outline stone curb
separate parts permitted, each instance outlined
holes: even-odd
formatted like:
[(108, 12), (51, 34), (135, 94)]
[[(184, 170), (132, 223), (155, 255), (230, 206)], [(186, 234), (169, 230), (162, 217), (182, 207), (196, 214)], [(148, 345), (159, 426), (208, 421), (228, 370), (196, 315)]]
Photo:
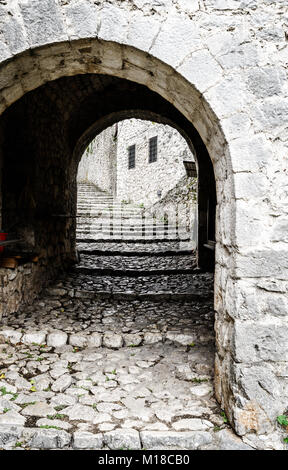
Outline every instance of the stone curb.
[(211, 293), (204, 294), (188, 293), (175, 293), (171, 292), (147, 293), (143, 294), (139, 293), (116, 293), (104, 291), (92, 292), (94, 291), (84, 290), (79, 291), (77, 290), (73, 290), (73, 295), (69, 294), (71, 297), (87, 299), (95, 299), (130, 300), (138, 300), (140, 301), (151, 300), (155, 302), (161, 301), (178, 302), (190, 302), (199, 301), (204, 302), (211, 298)]
[(132, 334), (119, 334), (110, 332), (102, 333), (93, 332), (85, 333), (67, 333), (61, 330), (53, 330), (49, 332), (46, 330), (28, 330), (27, 333), (18, 331), (12, 328), (0, 327), (0, 344), (7, 343), (13, 345), (22, 343), (28, 346), (45, 344), (50, 347), (58, 348), (68, 344), (77, 348), (87, 348), (85, 347), (96, 348), (105, 347), (111, 349), (119, 349), (123, 347), (136, 347), (142, 345), (149, 345), (159, 343), (171, 342), (183, 346), (194, 345), (195, 336), (188, 331), (169, 331), (165, 333), (157, 332), (152, 332)]
[(209, 432), (197, 431), (186, 431), (182, 432), (166, 431), (138, 431), (134, 429), (125, 429), (123, 428), (103, 433), (94, 433), (86, 431), (76, 431), (72, 433), (59, 429), (27, 428), (20, 426), (14, 426), (4, 425), (0, 427), (0, 449), (7, 448), (11, 449), (15, 447), (19, 442), (24, 449), (26, 447), (34, 449), (57, 449), (98, 450), (105, 448), (109, 450), (118, 450), (165, 449), (188, 449), (195, 450), (200, 447), (211, 444), (215, 440), (213, 435)]

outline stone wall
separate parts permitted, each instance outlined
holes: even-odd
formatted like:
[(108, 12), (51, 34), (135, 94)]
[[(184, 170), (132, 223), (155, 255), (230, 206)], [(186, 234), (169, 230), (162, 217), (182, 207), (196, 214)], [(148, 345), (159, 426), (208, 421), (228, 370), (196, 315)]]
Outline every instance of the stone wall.
[[(151, 122), (132, 119), (120, 122), (118, 127), (117, 150), (117, 198), (120, 200), (125, 200), (140, 204), (147, 208), (159, 203), (167, 194), (187, 173), (182, 160), (194, 160), (193, 156), (184, 138), (180, 135), (178, 131), (169, 126)], [(157, 161), (149, 163), (149, 139), (157, 135)], [(128, 169), (128, 146), (136, 145), (135, 168)]]
[[(284, 448), (283, 435), (277, 425), (277, 416), (286, 412), (288, 396), (287, 374), (288, 334), (286, 305), (288, 288), (287, 221), (287, 133), (288, 117), (287, 42), (287, 0), (170, 0), (166, 1), (116, 0), (97, 2), (90, 0), (25, 0), (14, 0), (0, 4), (0, 49), (1, 53), (0, 114), (40, 85), (48, 88), (57, 79), (77, 77), (77, 87), (65, 80), (55, 99), (55, 108), (63, 108), (63, 125), (57, 129), (66, 144), (67, 158), (59, 179), (64, 179), (64, 206), (76, 189), (72, 182), (75, 148), (83, 150), (99, 131), (101, 119), (111, 119), (110, 126), (117, 121), (110, 116), (121, 112), (146, 110), (173, 122), (186, 132), (193, 143), (199, 168), (199, 244), (204, 245), (209, 188), (211, 180), (207, 181), (208, 155), (213, 169), (217, 192), (215, 295), (216, 325), (216, 367), (215, 382), (217, 397), (235, 430), (250, 444), (264, 448)], [(110, 88), (100, 87), (96, 99), (91, 95), (84, 100), (85, 89), (81, 77), (86, 75), (107, 76), (111, 79)], [(33, 176), (41, 196), (52, 197), (52, 187), (45, 194), (46, 168), (44, 164)], [(43, 140), (43, 161), (56, 153), (52, 141)], [(115, 77), (129, 82), (115, 95), (111, 84)], [(58, 228), (63, 233), (58, 235), (69, 245), (69, 225), (62, 223)], [(49, 119), (40, 131), (44, 138), (52, 122), (44, 105), (41, 112)], [(63, 103), (60, 96), (71, 90), (68, 102)], [(35, 168), (40, 157), (36, 151), (31, 169)], [(2, 186), (4, 211), (6, 188)], [(30, 128), (28, 135), (32, 143), (34, 134)], [(55, 167), (62, 165), (60, 157)], [(43, 238), (43, 251), (47, 241)], [(58, 243), (52, 249), (58, 251)]]
[(90, 182), (94, 184), (104, 191), (114, 194), (116, 193), (116, 172), (117, 164), (116, 160), (117, 140), (116, 133), (117, 135), (117, 124), (106, 129), (95, 138), (89, 145), (83, 155), (79, 164), (77, 176), (77, 182)]
[[(136, 204), (145, 207), (150, 213), (154, 213), (160, 221), (168, 218), (172, 224), (178, 224), (184, 227), (192, 234), (195, 224), (197, 189), (197, 182), (187, 177), (183, 160), (195, 160), (185, 140), (178, 132), (170, 126), (148, 121), (136, 119), (122, 121), (104, 131), (91, 142), (80, 161), (77, 177), (78, 182), (86, 181), (94, 184), (101, 189), (113, 193), (118, 200)], [(157, 136), (157, 161), (149, 164), (149, 138)], [(136, 149), (135, 168), (128, 169), (128, 147), (134, 145)]]
[(150, 212), (155, 215), (158, 220), (169, 220), (172, 224), (176, 224), (185, 228), (190, 235), (190, 239), (194, 241), (194, 248), (197, 248), (197, 178), (187, 177), (189, 176), (183, 176), (172, 189), (170, 189), (162, 199), (150, 208)]

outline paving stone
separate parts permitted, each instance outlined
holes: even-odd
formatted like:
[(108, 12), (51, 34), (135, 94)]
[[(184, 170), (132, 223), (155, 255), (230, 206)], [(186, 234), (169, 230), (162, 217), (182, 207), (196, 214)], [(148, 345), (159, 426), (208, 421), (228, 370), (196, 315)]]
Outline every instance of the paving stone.
[(102, 358), (102, 354), (97, 353), (93, 352), (88, 352), (90, 353), (85, 352), (84, 356), (84, 360), (90, 362), (95, 362)]
[(123, 429), (118, 429), (113, 431), (107, 432), (104, 435), (104, 443), (112, 450), (116, 450), (123, 449), (136, 450), (141, 449), (141, 445), (139, 433), (136, 430), (130, 429), (121, 430)]
[(63, 392), (70, 386), (72, 382), (72, 378), (70, 375), (66, 374), (65, 374), (61, 376), (52, 384), (52, 390), (56, 392)]
[(36, 424), (38, 427), (45, 426), (52, 426), (66, 430), (70, 430), (72, 427), (72, 425), (66, 422), (59, 419), (54, 419), (40, 418), (36, 423)]
[(51, 405), (56, 406), (65, 406), (63, 405), (70, 406), (76, 404), (77, 400), (77, 397), (61, 393), (59, 393), (50, 399), (52, 400), (50, 401)]
[(173, 418), (175, 415), (175, 411), (170, 410), (164, 408), (162, 403), (162, 407), (160, 404), (160, 409), (156, 410), (155, 409), (155, 414), (158, 419), (166, 423), (171, 423)]
[(54, 368), (50, 370), (50, 374), (52, 378), (57, 380), (60, 377), (67, 373), (67, 368), (59, 367), (54, 367)]
[(196, 396), (198, 397), (202, 397), (206, 395), (211, 393), (213, 390), (212, 386), (208, 384), (200, 384), (202, 385), (197, 385), (190, 388), (191, 393)]
[(210, 429), (213, 428), (213, 424), (206, 420), (194, 418), (192, 419), (182, 419), (173, 423), (172, 425), (173, 429), (174, 429), (178, 431), (188, 430), (193, 431), (205, 431)]
[(50, 429), (26, 428), (23, 432), (23, 436), (25, 440), (27, 445), (31, 448), (40, 449), (61, 449), (69, 445), (71, 441), (71, 435), (67, 432), (63, 430)]
[(103, 346), (107, 347), (108, 348), (121, 348), (123, 344), (123, 339), (121, 335), (115, 334), (108, 334), (108, 333), (103, 336)]
[(22, 414), (25, 416), (48, 417), (46, 416), (51, 415), (55, 414), (55, 409), (50, 405), (44, 402), (40, 402), (33, 404), (29, 405), (22, 410)]
[(101, 433), (95, 434), (90, 432), (84, 431), (78, 431), (73, 433), (73, 448), (76, 449), (101, 449), (103, 446), (103, 436)]
[(70, 420), (77, 420), (84, 421), (93, 422), (94, 420), (97, 416), (97, 412), (91, 407), (84, 405), (79, 404), (75, 404), (75, 405), (70, 406), (61, 411), (61, 413), (66, 415), (68, 416)]
[(137, 334), (128, 334), (124, 335), (124, 345), (129, 347), (134, 346), (138, 346), (142, 343), (143, 339), (141, 335)]
[(21, 410), (21, 407), (20, 407), (12, 401), (6, 398), (7, 395), (4, 395), (4, 397), (0, 397), (0, 413), (3, 413), (3, 411), (8, 409), (10, 410), (17, 411)]
[(196, 341), (195, 335), (191, 334), (187, 334), (176, 332), (171, 331), (166, 333), (166, 339), (180, 344), (186, 346), (192, 344)]
[(81, 361), (83, 357), (83, 354), (80, 352), (66, 352), (68, 353), (63, 353), (61, 357), (62, 357), (63, 360), (67, 360), (70, 363), (76, 363)]
[(147, 424), (143, 427), (143, 430), (158, 431), (165, 431), (169, 429), (166, 424), (159, 422), (155, 422), (157, 423)]
[(68, 337), (67, 333), (66, 333), (62, 331), (56, 331), (49, 333), (47, 337), (47, 345), (55, 348), (60, 347), (66, 344), (67, 342)]
[(224, 429), (215, 433), (215, 445), (218, 451), (219, 450), (253, 450), (253, 448), (245, 443), (229, 429)]
[(46, 339), (46, 331), (35, 331), (33, 332), (28, 332), (24, 334), (22, 338), (22, 342), (27, 345), (38, 344), (40, 345), (45, 343)]
[(162, 334), (160, 333), (145, 333), (144, 336), (144, 340), (143, 338), (144, 344), (154, 344), (160, 342), (162, 342), (163, 338)]
[(11, 385), (7, 382), (3, 380), (0, 380), (0, 389), (5, 389), (7, 393), (15, 394), (17, 392), (17, 388), (15, 386)]
[(37, 391), (43, 391), (47, 390), (50, 386), (52, 382), (52, 381), (51, 377), (47, 374), (40, 374), (42, 375), (34, 376), (33, 381), (32, 383), (31, 381), (30, 387), (31, 389), (32, 384), (34, 385)]
[(12, 329), (2, 329), (4, 330), (0, 330), (0, 335), (4, 337), (4, 339), (9, 341), (12, 344), (16, 344), (20, 342), (22, 337), (22, 333), (18, 331), (16, 331)]
[(21, 426), (1, 425), (0, 428), (0, 449), (3, 448), (14, 446), (20, 439), (22, 435), (23, 427)]
[(9, 425), (24, 426), (25, 422), (26, 422), (26, 418), (20, 415), (17, 411), (11, 410), (5, 413), (0, 415), (0, 426), (5, 425)]
[(87, 346), (87, 337), (79, 334), (71, 334), (69, 338), (69, 344), (75, 347), (75, 346), (78, 347), (83, 348)]
[(207, 432), (200, 431), (196, 432), (188, 431), (184, 432), (168, 431), (141, 431), (140, 433), (142, 444), (145, 449), (177, 449), (194, 450), (203, 445), (207, 445), (212, 442), (212, 438), (211, 433)]
[(31, 388), (31, 383), (27, 380), (22, 377), (20, 377), (16, 379), (14, 383), (15, 383), (15, 388), (16, 386), (17, 390), (30, 390)]
[(111, 415), (107, 413), (97, 413), (96, 417), (93, 420), (93, 424), (100, 424), (106, 422), (110, 422), (112, 419)]
[(85, 395), (89, 395), (89, 391), (82, 388), (81, 388), (70, 386), (67, 390), (66, 388), (65, 394), (68, 395), (76, 397), (81, 397)]
[(92, 334), (88, 336), (87, 341), (88, 348), (89, 347), (93, 347), (100, 348), (102, 344), (102, 335), (98, 333), (94, 332)]
[(103, 422), (105, 423), (100, 423), (98, 426), (99, 431), (104, 432), (113, 430), (116, 426), (117, 425), (109, 422)]
[(116, 411), (122, 410), (122, 406), (118, 404), (114, 403), (110, 403), (104, 402), (106, 403), (102, 402), (104, 403), (98, 403), (97, 406), (97, 410), (102, 413), (110, 413), (113, 411), (118, 410)]

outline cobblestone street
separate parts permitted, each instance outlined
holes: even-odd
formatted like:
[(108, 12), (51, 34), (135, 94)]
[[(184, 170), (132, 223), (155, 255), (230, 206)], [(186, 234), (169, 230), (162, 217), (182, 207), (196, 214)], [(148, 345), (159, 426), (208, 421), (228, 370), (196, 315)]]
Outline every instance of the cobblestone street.
[[(139, 241), (123, 239), (117, 242), (113, 239), (99, 241), (83, 240), (83, 223), (79, 222), (77, 230), (79, 262), (44, 290), (32, 305), (21, 308), (18, 312), (3, 319), (0, 334), (0, 448), (9, 449), (142, 449), (249, 449), (230, 429), (225, 415), (215, 400), (213, 387), (214, 341), (213, 274), (198, 270), (196, 259), (187, 242), (183, 243), (175, 233), (172, 241), (151, 238)], [(91, 223), (98, 231), (99, 221), (93, 217)], [(85, 190), (80, 205), (85, 208)], [(89, 186), (90, 199), (95, 190)], [(95, 199), (104, 197), (96, 193)]]
[[(225, 416), (214, 399), (213, 388), (214, 338), (213, 277), (210, 273), (199, 273), (191, 256), (175, 256), (173, 262), (170, 256), (124, 257), (116, 256), (114, 266), (111, 256), (98, 257), (85, 254), (74, 270), (59, 279), (43, 292), (40, 298), (14, 316), (6, 318), (0, 332), (1, 369), (0, 376), (0, 447), (6, 449), (101, 449), (244, 449), (248, 447), (235, 436), (226, 422)], [(121, 268), (136, 270), (163, 269), (162, 275), (128, 276), (112, 275)], [(171, 268), (187, 269), (188, 274), (171, 274)], [(99, 269), (110, 268), (110, 275), (99, 275)], [(87, 266), (97, 273), (82, 273)]]

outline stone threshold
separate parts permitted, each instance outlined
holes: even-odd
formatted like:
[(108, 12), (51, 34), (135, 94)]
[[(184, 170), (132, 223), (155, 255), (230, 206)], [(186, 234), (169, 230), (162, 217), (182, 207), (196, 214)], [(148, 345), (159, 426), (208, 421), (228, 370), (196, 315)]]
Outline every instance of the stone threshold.
[(155, 331), (156, 332), (122, 333), (121, 334), (112, 332), (101, 333), (95, 332), (68, 333), (62, 330), (48, 329), (27, 328), (27, 332), (23, 329), (19, 330), (11, 327), (3, 326), (0, 329), (0, 343), (5, 343), (13, 345), (21, 343), (28, 346), (34, 345), (38, 345), (56, 348), (60, 348), (68, 344), (76, 348), (98, 348), (105, 347), (111, 349), (119, 349), (123, 347), (137, 347), (143, 345), (149, 345), (168, 342), (177, 345), (189, 347), (193, 347), (196, 339), (195, 334), (187, 330), (173, 330), (165, 332)]
[(72, 272), (76, 273), (80, 273), (86, 275), (97, 275), (104, 276), (108, 275), (110, 276), (133, 277), (148, 277), (158, 275), (170, 275), (193, 274), (200, 272), (194, 268), (185, 268), (163, 269), (152, 269), (148, 270), (134, 269), (126, 269), (100, 268), (91, 268), (83, 266), (77, 266), (73, 267)]
[[(108, 250), (93, 249), (89, 250), (89, 249), (82, 248), (77, 250), (79, 254), (85, 254), (101, 256), (110, 256), (133, 257), (155, 257), (184, 256), (188, 255), (192, 257), (196, 255), (194, 250), (173, 250), (153, 251), (149, 252), (145, 251), (130, 251), (112, 250), (106, 251)], [(199, 270), (196, 272), (200, 272), (200, 268), (195, 268), (195, 270)]]
[(115, 238), (109, 237), (111, 238), (104, 238), (100, 239), (96, 238), (78, 238), (76, 239), (76, 243), (121, 243), (125, 242), (125, 244), (130, 244), (136, 243), (147, 244), (169, 242), (178, 242), (178, 243), (191, 241), (190, 238), (155, 238), (147, 238), (149, 239), (141, 238), (137, 239), (135, 238), (131, 239), (121, 238)]
[(226, 440), (226, 450), (253, 450), (251, 447), (245, 444), (238, 438), (230, 435), (229, 430), (225, 429), (217, 432), (199, 431), (138, 431), (134, 429), (118, 429), (102, 433), (94, 433), (86, 431), (77, 431), (72, 433), (59, 429), (53, 429), (31, 428), (14, 425), (0, 425), (0, 449), (10, 449), (18, 447), (27, 448), (31, 450), (45, 449), (50, 450), (56, 449), (103, 450), (176, 450), (180, 449), (185, 450), (194, 450), (204, 448), (225, 449), (225, 438)]
[(187, 303), (196, 301), (201, 303), (206, 301), (211, 298), (211, 294), (209, 291), (206, 296), (204, 293), (199, 294), (193, 293), (181, 293), (167, 292), (147, 293), (143, 294), (139, 293), (99, 291), (95, 292), (91, 290), (73, 290), (69, 296), (82, 299), (103, 300), (101, 299), (118, 300), (130, 300), (149, 301), (156, 302), (169, 301), (169, 303), (176, 303), (183, 302)]

